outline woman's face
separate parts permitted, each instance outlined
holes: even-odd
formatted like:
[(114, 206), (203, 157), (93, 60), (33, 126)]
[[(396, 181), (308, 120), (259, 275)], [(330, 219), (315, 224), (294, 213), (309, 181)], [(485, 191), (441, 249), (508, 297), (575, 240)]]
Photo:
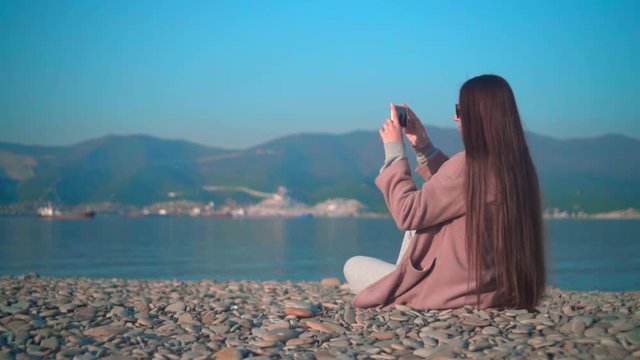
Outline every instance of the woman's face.
[(458, 128), (461, 130), (462, 126), (461, 124), (461, 120), (454, 111), (453, 119), (455, 123), (456, 122)]

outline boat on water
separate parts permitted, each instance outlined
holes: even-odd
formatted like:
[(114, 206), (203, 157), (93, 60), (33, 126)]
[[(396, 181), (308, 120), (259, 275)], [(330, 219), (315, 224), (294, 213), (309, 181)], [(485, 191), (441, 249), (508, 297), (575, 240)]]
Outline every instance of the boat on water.
[(50, 205), (39, 208), (37, 212), (38, 217), (50, 219), (90, 219), (94, 218), (96, 214), (95, 211), (77, 212), (62, 212), (54, 208)]

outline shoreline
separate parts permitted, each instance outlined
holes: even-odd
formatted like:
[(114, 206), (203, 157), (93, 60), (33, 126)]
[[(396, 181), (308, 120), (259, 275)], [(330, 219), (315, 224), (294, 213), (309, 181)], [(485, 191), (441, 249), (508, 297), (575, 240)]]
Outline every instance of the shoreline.
[(91, 359), (100, 357), (172, 359), (238, 359), (243, 358), (338, 359), (507, 358), (631, 358), (640, 356), (640, 292), (571, 291), (550, 287), (535, 312), (513, 309), (500, 311), (496, 309), (478, 310), (470, 306), (446, 310), (420, 310), (398, 305), (394, 310), (354, 309), (349, 302), (353, 297), (346, 284), (339, 284), (339, 279), (325, 279), (319, 282), (269, 281), (201, 281), (106, 279), (76, 277), (54, 278), (29, 274), (17, 276), (0, 276), (0, 359), (29, 357)]
[[(286, 189), (282, 193), (264, 194), (268, 198), (257, 204), (239, 204), (231, 206), (226, 205), (214, 208), (213, 202), (205, 203), (193, 200), (177, 199), (149, 204), (141, 207), (127, 204), (105, 202), (99, 203), (89, 203), (73, 205), (64, 205), (60, 204), (53, 206), (49, 203), (37, 202), (26, 202), (9, 204), (0, 206), (0, 216), (38, 216), (50, 219), (57, 219), (63, 217), (88, 217), (85, 215), (118, 216), (126, 218), (169, 217), (244, 218), (258, 219), (281, 218), (391, 218), (388, 211), (371, 211), (358, 200), (349, 198), (331, 198), (311, 206), (305, 204), (286, 196)], [(640, 210), (632, 207), (611, 210), (586, 212), (578, 209), (568, 210), (555, 207), (548, 207), (543, 209), (543, 218), (548, 219), (640, 219)]]

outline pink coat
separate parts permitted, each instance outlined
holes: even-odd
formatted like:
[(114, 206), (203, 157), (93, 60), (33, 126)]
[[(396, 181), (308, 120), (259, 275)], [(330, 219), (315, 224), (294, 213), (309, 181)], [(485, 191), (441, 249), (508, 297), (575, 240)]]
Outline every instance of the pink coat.
[[(468, 261), (465, 248), (465, 227), (466, 216), (464, 196), (465, 155), (464, 151), (456, 154), (449, 159), (444, 153), (438, 152), (428, 163), (418, 166), (415, 171), (427, 180), (419, 191), (411, 175), (411, 169), (406, 159), (396, 161), (383, 170), (375, 179), (375, 183), (381, 191), (391, 215), (401, 230), (416, 230), (414, 238), (396, 269), (376, 282), (359, 292), (353, 300), (355, 306), (364, 308), (375, 306), (387, 308), (395, 304), (405, 304), (415, 308), (446, 309), (476, 304), (475, 283), (473, 276), (467, 289), (468, 271)], [(495, 288), (495, 278), (492, 271), (486, 271), (484, 277), (488, 280), (480, 284), (482, 291), (480, 302), (480, 309), (499, 306)], [(491, 186), (487, 192), (487, 201), (492, 204), (495, 200), (495, 191), (491, 189), (495, 181), (490, 181)]]

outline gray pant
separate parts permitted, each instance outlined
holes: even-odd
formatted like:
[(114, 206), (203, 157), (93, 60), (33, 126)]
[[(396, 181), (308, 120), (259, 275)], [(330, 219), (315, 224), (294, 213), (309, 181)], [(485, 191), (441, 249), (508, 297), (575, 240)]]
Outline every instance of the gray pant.
[(395, 265), (376, 258), (365, 256), (355, 256), (348, 259), (344, 266), (343, 272), (346, 280), (350, 287), (352, 292), (356, 294), (369, 285), (375, 282), (394, 270), (396, 266), (400, 263), (404, 253), (408, 247), (413, 238), (415, 231), (406, 231), (403, 239), (398, 258)]

